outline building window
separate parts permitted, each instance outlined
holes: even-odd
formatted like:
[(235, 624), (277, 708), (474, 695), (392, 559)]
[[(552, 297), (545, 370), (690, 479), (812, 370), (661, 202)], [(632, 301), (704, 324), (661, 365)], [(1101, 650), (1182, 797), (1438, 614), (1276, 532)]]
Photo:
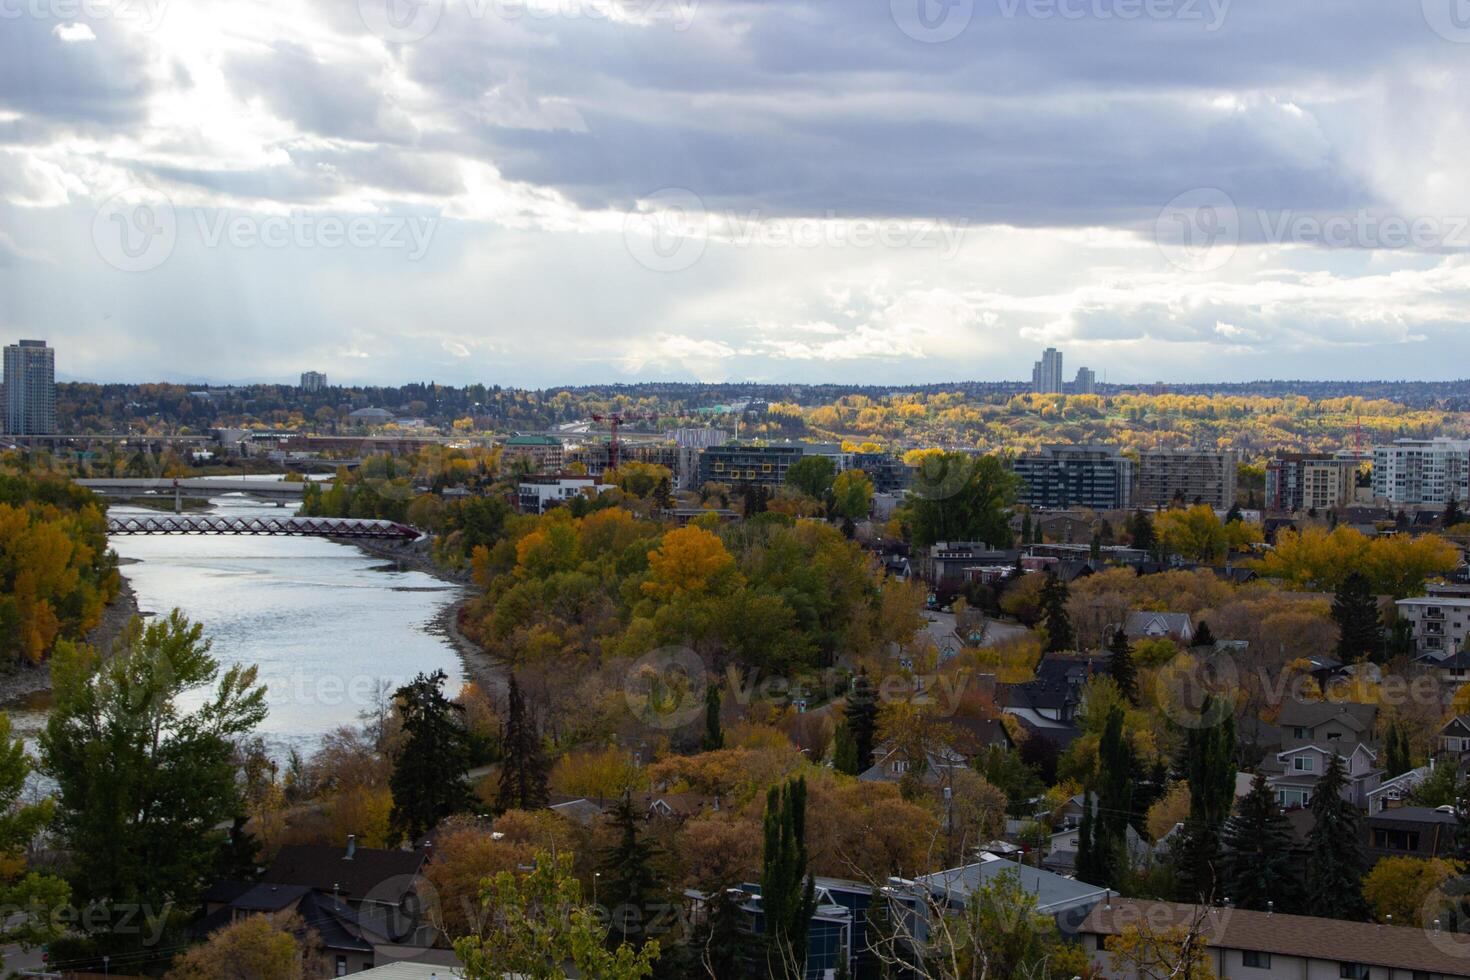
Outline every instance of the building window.
[(1242, 957), (1243, 966), (1256, 969), (1271, 969), (1271, 958), (1270, 953), (1248, 950), (1243, 952)]
[(1293, 766), (1294, 770), (1302, 772), (1310, 772), (1314, 771), (1314, 761), (1311, 757), (1305, 756), (1296, 756), (1293, 761)]
[(337, 955), (336, 959), (335, 976), (341, 977), (348, 975), (348, 964), (346, 955)]
[(1307, 728), (1299, 726), (1293, 727), (1293, 738), (1300, 739), (1305, 739), (1309, 738), (1309, 733)]
[(1106, 947), (1105, 943), (1106, 937), (1102, 934), (1097, 934), (1095, 938), (1096, 940), (1096, 947), (1098, 951), (1105, 951)]
[(1343, 962), (1340, 965), (1339, 977), (1343, 980), (1368, 980), (1369, 976), (1369, 968), (1363, 964)]

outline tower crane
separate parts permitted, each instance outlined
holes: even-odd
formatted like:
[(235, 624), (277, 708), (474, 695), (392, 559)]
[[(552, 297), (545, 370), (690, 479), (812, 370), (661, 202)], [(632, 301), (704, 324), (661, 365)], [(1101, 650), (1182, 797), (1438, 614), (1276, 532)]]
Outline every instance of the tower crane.
[(656, 421), (658, 417), (657, 413), (633, 413), (611, 412), (609, 413), (594, 413), (590, 416), (593, 421), (609, 423), (610, 432), (609, 453), (609, 469), (617, 470), (619, 459), (620, 443), (618, 434), (621, 424), (632, 421)]

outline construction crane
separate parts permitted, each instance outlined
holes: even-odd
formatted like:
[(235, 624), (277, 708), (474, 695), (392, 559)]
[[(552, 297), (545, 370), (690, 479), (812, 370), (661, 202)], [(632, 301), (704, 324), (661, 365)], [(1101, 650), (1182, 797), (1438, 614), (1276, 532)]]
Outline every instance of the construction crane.
[(609, 423), (610, 432), (609, 453), (609, 470), (616, 470), (618, 466), (620, 445), (618, 436), (620, 425), (630, 421), (656, 421), (659, 416), (655, 413), (629, 413), (614, 412), (610, 413), (594, 413), (590, 416), (593, 421)]

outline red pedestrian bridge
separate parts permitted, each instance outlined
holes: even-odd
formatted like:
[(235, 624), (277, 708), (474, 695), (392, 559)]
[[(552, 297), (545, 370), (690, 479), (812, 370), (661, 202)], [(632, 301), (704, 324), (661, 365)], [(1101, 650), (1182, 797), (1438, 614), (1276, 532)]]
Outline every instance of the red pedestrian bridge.
[(108, 533), (117, 535), (154, 534), (301, 536), (353, 539), (417, 539), (421, 533), (411, 526), (389, 520), (286, 516), (236, 516), (159, 514), (135, 516), (114, 516), (108, 518)]

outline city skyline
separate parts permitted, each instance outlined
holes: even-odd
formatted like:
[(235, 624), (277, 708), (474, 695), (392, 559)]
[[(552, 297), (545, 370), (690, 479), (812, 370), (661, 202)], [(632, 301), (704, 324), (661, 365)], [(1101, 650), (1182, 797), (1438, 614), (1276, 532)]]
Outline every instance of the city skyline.
[(1107, 364), (1111, 382), (1452, 376), (1470, 353), (1464, 311), (1470, 304), (1470, 190), (1456, 177), (1470, 134), (1458, 97), (1470, 75), (1469, 49), (1444, 0), (1396, 5), (1230, 4), (1150, 7), (1146, 19), (1047, 13), (1036, 4), (947, 4), (938, 23), (901, 2), (859, 10), (707, 2), (659, 4), (610, 16), (519, 16), (457, 2), (420, 4), (407, 34), (368, 0), (341, 10), (262, 2), (245, 22), (208, 0), (193, 6), (141, 4), (128, 16), (65, 20), (44, 3), (9, 21), (0, 47), (0, 287), (0, 333), (45, 337), (73, 352), (65, 377), (247, 381), (322, 369), (339, 383), (383, 383), (410, 377), (534, 386), (646, 380), (925, 383), (957, 378), (1024, 379), (1036, 348), (1062, 346), (1076, 363)]

